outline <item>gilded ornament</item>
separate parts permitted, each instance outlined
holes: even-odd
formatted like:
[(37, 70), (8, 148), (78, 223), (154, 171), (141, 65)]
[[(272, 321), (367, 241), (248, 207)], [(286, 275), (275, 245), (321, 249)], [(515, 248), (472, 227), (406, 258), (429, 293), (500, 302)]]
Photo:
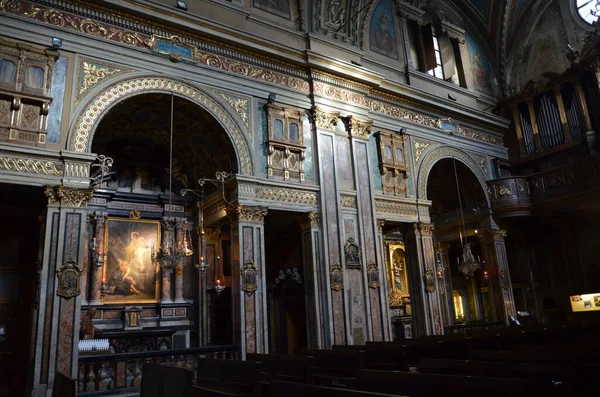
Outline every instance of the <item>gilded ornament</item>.
[(417, 140), (413, 140), (414, 151), (415, 155), (415, 163), (418, 163), (423, 153), (431, 144), (430, 142), (422, 142)]
[(235, 211), (238, 217), (238, 222), (259, 223), (263, 223), (265, 217), (267, 213), (267, 208), (263, 207), (246, 206), (242, 205), (238, 205), (235, 209)]
[(373, 289), (376, 289), (380, 287), (379, 272), (379, 270), (377, 266), (373, 261), (372, 263), (370, 263), (367, 269), (368, 286)]
[(331, 267), (330, 272), (330, 285), (331, 289), (335, 291), (339, 291), (343, 289), (343, 270), (339, 263), (336, 263)]
[(513, 194), (511, 185), (509, 184), (501, 184), (503, 185), (498, 185), (498, 194), (500, 197), (505, 196), (509, 196)]
[(331, 130), (335, 130), (335, 128), (338, 123), (339, 112), (326, 112), (317, 107), (313, 107), (313, 117), (316, 127), (322, 129)]
[(132, 219), (136, 220), (141, 219), (141, 214), (139, 210), (131, 210), (129, 214), (129, 218)]
[(40, 160), (19, 158), (17, 157), (11, 157), (4, 155), (0, 155), (0, 169), (11, 171), (40, 174), (54, 176), (63, 176), (64, 167), (62, 163)]
[(370, 134), (373, 121), (360, 120), (352, 116), (348, 116), (348, 128), (351, 136), (356, 138), (365, 139), (369, 140), (369, 134)]
[(252, 175), (252, 163), (249, 150), (242, 131), (227, 112), (210, 96), (196, 88), (175, 80), (161, 77), (138, 77), (115, 83), (96, 96), (81, 113), (75, 123), (75, 130), (71, 132), (69, 142), (69, 150), (77, 152), (87, 152), (93, 128), (105, 111), (124, 97), (136, 92), (142, 92), (157, 90), (176, 93), (208, 110), (221, 124), (230, 137), (239, 154), (241, 174)]
[(57, 295), (66, 299), (70, 299), (81, 294), (81, 275), (82, 271), (74, 260), (69, 260), (58, 269), (57, 268), (56, 274), (58, 281)]
[(221, 234), (219, 229), (215, 228), (205, 228), (204, 231), (205, 240), (213, 242), (218, 241)]
[(389, 202), (376, 201), (375, 208), (376, 212), (387, 213), (399, 215), (412, 216), (418, 216), (417, 207), (413, 205), (402, 204), (398, 204)]
[(257, 290), (258, 276), (258, 271), (256, 267), (252, 261), (246, 262), (241, 270), (241, 282), (242, 284), (241, 289), (244, 291), (250, 296)]
[(133, 70), (129, 69), (118, 68), (114, 66), (85, 60), (81, 60), (78, 73), (82, 73), (83, 77), (80, 83), (80, 87), (77, 95), (76, 102), (79, 102), (82, 96), (95, 85), (111, 76), (116, 76)]
[(382, 233), (386, 222), (385, 220), (377, 220), (377, 229), (378, 233)]
[(341, 199), (341, 205), (344, 207), (352, 208), (356, 208), (357, 206), (357, 202), (356, 197), (350, 196), (342, 196)]
[[(238, 114), (248, 129), (249, 127), (248, 117), (249, 111), (249, 100), (246, 98), (242, 98), (235, 96), (228, 95), (223, 93), (219, 93), (220, 95)], [(251, 136), (250, 130), (248, 131), (250, 136)]]
[(320, 227), (321, 225), (321, 217), (319, 213), (313, 212), (309, 212), (308, 214), (302, 215), (297, 217), (298, 221), (300, 224), (301, 229), (316, 228)]
[(86, 207), (88, 202), (93, 196), (93, 190), (89, 189), (81, 189), (71, 188), (63, 186), (59, 186), (56, 192), (58, 197), (60, 201), (61, 206), (76, 207)]
[(254, 198), (259, 199), (289, 203), (311, 205), (318, 205), (318, 193), (314, 192), (309, 192), (289, 189), (285, 189), (277, 188), (279, 189), (269, 188), (257, 187), (254, 194)]
[(436, 288), (436, 282), (434, 272), (430, 269), (428, 269), (425, 274), (424, 277), (424, 281), (426, 288), (426, 290), (430, 293), (431, 293), (435, 292)]

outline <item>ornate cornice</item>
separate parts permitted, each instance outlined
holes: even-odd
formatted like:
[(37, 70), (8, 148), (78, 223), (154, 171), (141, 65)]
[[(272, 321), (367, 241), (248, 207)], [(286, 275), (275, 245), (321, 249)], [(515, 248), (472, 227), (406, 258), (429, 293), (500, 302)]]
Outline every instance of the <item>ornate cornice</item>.
[(368, 140), (372, 125), (373, 121), (360, 120), (352, 116), (348, 116), (348, 129), (352, 137), (362, 139)]
[(339, 112), (328, 112), (324, 111), (318, 107), (313, 107), (313, 119), (316, 127), (321, 129), (330, 130), (335, 130), (338, 123), (339, 116)]
[(264, 223), (264, 218), (267, 213), (267, 208), (263, 207), (258, 207), (239, 205), (235, 209), (235, 213), (239, 222), (256, 223)]
[(255, 199), (271, 201), (281, 203), (285, 203), (301, 205), (309, 205), (314, 206), (318, 205), (319, 199), (319, 195), (317, 192), (304, 190), (273, 187), (258, 186), (256, 185), (240, 183), (238, 186), (238, 198), (243, 199)]
[(61, 186), (46, 186), (44, 193), (48, 199), (48, 205), (57, 205), (65, 207), (87, 207), (88, 202), (93, 196), (93, 189), (80, 189)]
[(319, 213), (313, 212), (308, 212), (310, 213), (300, 216), (297, 217), (298, 221), (300, 225), (301, 229), (315, 228), (319, 228), (321, 225), (321, 217)]

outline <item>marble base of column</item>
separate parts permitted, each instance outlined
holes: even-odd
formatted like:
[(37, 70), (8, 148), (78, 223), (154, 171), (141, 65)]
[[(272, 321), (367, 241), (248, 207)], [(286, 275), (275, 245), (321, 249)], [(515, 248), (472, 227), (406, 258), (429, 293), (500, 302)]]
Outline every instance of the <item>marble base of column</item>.
[(179, 265), (175, 270), (175, 303), (185, 303), (185, 301), (183, 297), (183, 266)]
[(173, 303), (171, 295), (171, 280), (172, 270), (168, 270), (162, 269), (161, 292), (161, 303)]

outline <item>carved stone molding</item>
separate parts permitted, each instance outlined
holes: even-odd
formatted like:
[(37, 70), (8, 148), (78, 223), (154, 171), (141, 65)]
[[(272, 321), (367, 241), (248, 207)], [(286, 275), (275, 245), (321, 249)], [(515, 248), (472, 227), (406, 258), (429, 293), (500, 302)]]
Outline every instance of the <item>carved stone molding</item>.
[(372, 125), (374, 121), (360, 120), (352, 116), (348, 116), (348, 129), (352, 137), (362, 139), (368, 140)]
[(173, 231), (175, 228), (177, 224), (177, 219), (179, 218), (171, 217), (163, 217), (161, 221), (161, 223), (164, 229), (166, 229), (168, 231)]
[(317, 107), (313, 107), (313, 119), (316, 127), (321, 129), (330, 130), (334, 130), (338, 123), (339, 116), (339, 112), (326, 112), (321, 109)]
[(75, 99), (76, 106), (84, 96), (95, 86), (107, 79), (127, 73), (133, 72), (134, 70), (120, 66), (85, 58), (81, 58), (78, 63), (77, 70), (77, 76), (76, 78), (80, 89), (76, 92)]
[(293, 189), (266, 187), (247, 184), (240, 184), (238, 187), (238, 192), (239, 198), (254, 199), (266, 200), (276, 202), (303, 205), (309, 205), (313, 206), (318, 205), (319, 199), (319, 194), (316, 192)]
[(267, 208), (263, 207), (256, 207), (250, 206), (238, 205), (235, 209), (239, 222), (258, 223), (263, 223), (265, 217), (267, 213)]
[(253, 174), (253, 166), (249, 148), (243, 133), (231, 115), (213, 98), (207, 93), (186, 83), (159, 76), (147, 76), (145, 77), (137, 77), (114, 83), (93, 98), (79, 115), (69, 136), (68, 149), (77, 152), (86, 152), (90, 150), (91, 135), (94, 127), (101, 117), (111, 106), (125, 97), (139, 93), (158, 91), (177, 94), (209, 111), (219, 122), (228, 134), (238, 154), (241, 173), (248, 175)]
[(93, 189), (80, 189), (61, 186), (46, 186), (44, 192), (48, 200), (48, 205), (57, 205), (69, 207), (87, 207), (88, 202), (93, 196)]
[(96, 227), (104, 225), (108, 216), (108, 212), (96, 211), (95, 211), (88, 216), (90, 220)]
[(433, 224), (427, 223), (413, 223), (408, 229), (408, 234), (419, 236), (417, 235), (429, 236), (433, 236), (434, 226)]
[(417, 181), (418, 199), (427, 199), (427, 181), (432, 168), (440, 160), (446, 158), (453, 158), (463, 163), (477, 178), (486, 197), (486, 204), (489, 205), (489, 194), (486, 182), (487, 178), (480, 167), (475, 160), (466, 153), (453, 147), (447, 146), (440, 146), (430, 151), (424, 156), (419, 172)]
[(313, 212), (309, 212), (308, 214), (302, 215), (297, 218), (299, 223), (302, 230), (304, 229), (313, 228), (319, 228), (321, 225), (321, 217), (319, 213)]
[(243, 97), (239, 95), (235, 95), (218, 90), (212, 88), (212, 91), (216, 92), (221, 98), (229, 104), (233, 110), (237, 113), (248, 130), (248, 135), (251, 139), (252, 135), (249, 122), (250, 114), (250, 101), (249, 97)]
[(57, 176), (61, 177), (63, 174), (64, 167), (62, 163), (57, 161), (52, 161), (40, 159), (34, 159), (17, 157), (4, 154), (0, 154), (0, 170), (14, 171), (28, 173), (43, 175)]
[(413, 216), (418, 216), (417, 206), (413, 205), (397, 203), (388, 202), (376, 201), (375, 208), (377, 212), (394, 214), (398, 215)]

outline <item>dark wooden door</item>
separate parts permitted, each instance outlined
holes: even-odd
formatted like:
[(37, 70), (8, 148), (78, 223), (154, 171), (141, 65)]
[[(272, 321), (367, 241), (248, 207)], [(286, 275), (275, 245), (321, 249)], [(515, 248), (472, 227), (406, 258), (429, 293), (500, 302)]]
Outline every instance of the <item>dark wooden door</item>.
[(24, 396), (31, 380), (29, 375), (31, 347), (32, 343), (34, 298), (37, 287), (37, 267), (36, 263), (39, 243), (40, 225), (38, 217), (42, 208), (41, 203), (42, 193), (41, 189), (25, 188), (14, 188), (4, 185), (0, 185), (0, 244), (0, 396)]

